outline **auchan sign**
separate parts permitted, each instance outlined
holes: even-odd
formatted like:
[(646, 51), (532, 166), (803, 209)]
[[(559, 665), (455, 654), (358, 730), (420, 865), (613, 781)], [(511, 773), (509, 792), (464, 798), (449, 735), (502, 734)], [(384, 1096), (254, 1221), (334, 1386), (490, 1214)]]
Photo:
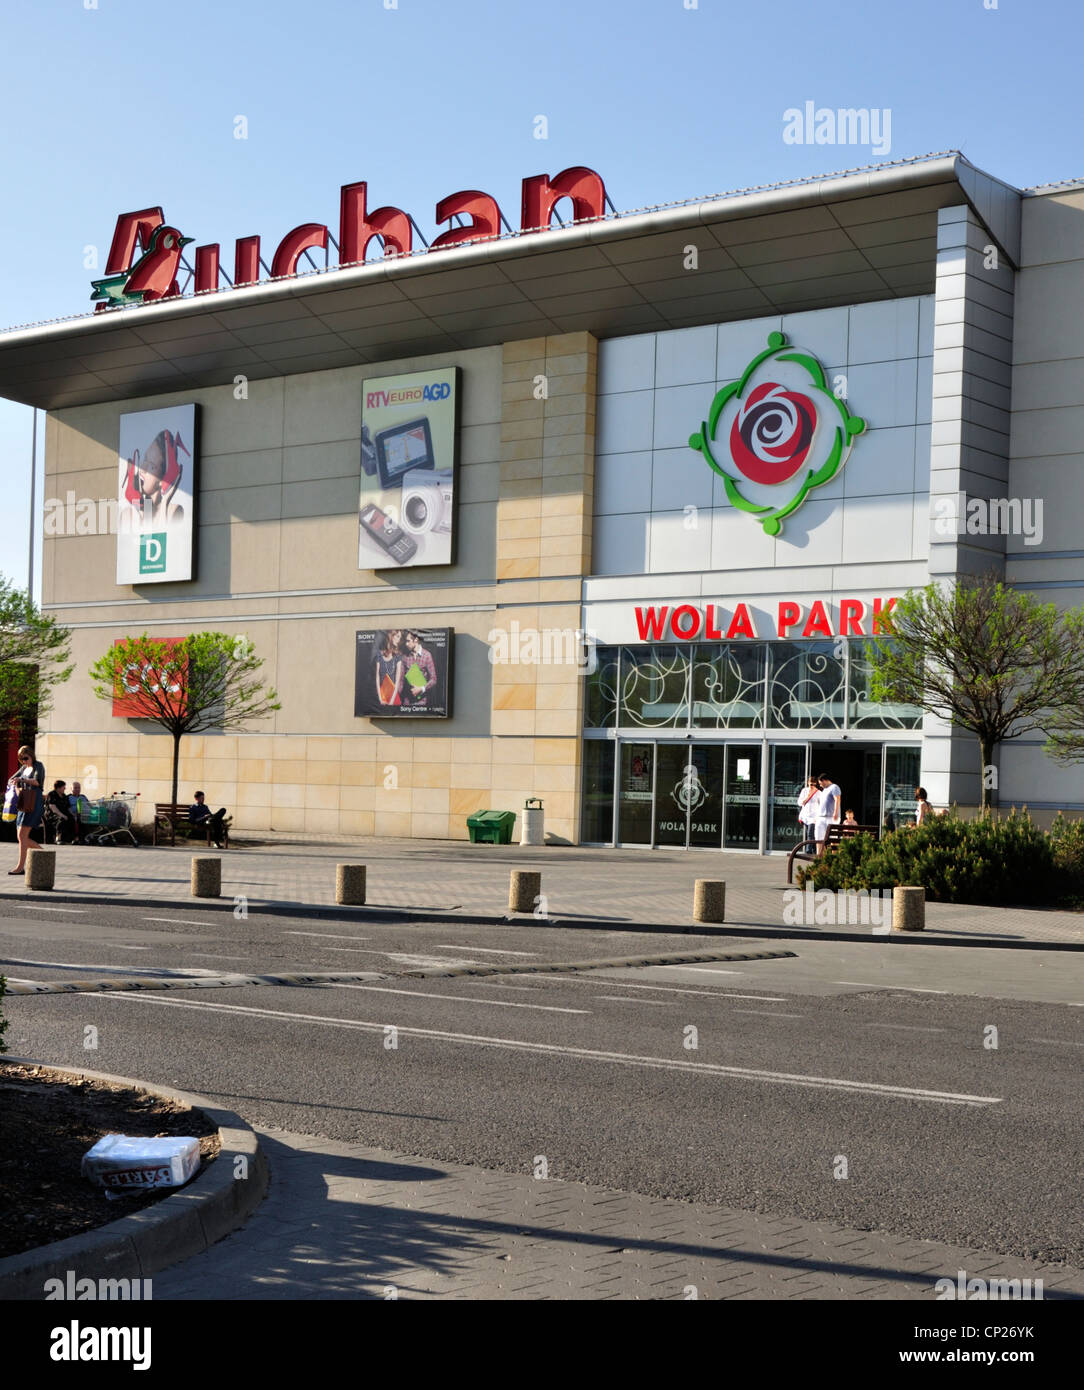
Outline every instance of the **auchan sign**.
[(838, 601), (781, 599), (776, 606), (774, 633), (758, 632), (753, 604), (739, 601), (731, 608), (710, 604), (703, 608), (689, 604), (635, 607), (636, 631), (641, 642), (754, 639), (765, 637), (814, 639), (844, 637), (867, 637), (889, 632), (888, 616), (899, 599), (874, 597), (872, 602), (858, 598), (842, 598)]
[[(191, 240), (165, 224), (162, 207), (151, 207), (119, 215), (103, 279), (93, 282), (98, 310), (122, 304), (140, 303), (181, 294), (177, 275), (184, 246)], [(379, 237), (385, 257), (411, 255), (415, 220), (399, 207), (385, 205), (369, 211), (367, 182), (357, 182), (341, 187), (337, 251), (339, 267), (364, 262), (370, 241)], [(606, 191), (600, 174), (584, 166), (572, 166), (551, 177), (543, 173), (522, 180), (520, 234), (549, 230), (558, 201), (569, 199), (576, 222), (600, 219), (605, 213)], [(457, 218), (469, 219), (465, 225), (453, 225), (430, 242), (430, 252), (500, 237), (502, 217), (498, 203), (490, 194), (474, 189), (450, 194), (436, 203), (434, 220), (439, 224)], [(310, 222), (295, 227), (280, 241), (269, 261), (272, 279), (296, 275), (301, 257), (310, 250), (326, 251), (331, 235), (327, 225)], [(251, 235), (235, 240), (233, 287), (258, 283), (263, 258), (260, 235)], [(194, 289), (197, 294), (220, 288), (220, 244), (199, 245), (194, 252)]]

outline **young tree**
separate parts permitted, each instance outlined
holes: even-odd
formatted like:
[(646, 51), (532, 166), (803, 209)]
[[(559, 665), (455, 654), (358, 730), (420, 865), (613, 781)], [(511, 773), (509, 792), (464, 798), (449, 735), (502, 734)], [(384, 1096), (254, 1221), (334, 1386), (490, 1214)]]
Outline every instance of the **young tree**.
[(275, 689), (265, 687), (260, 677), (263, 659), (256, 656), (249, 638), (216, 632), (202, 632), (178, 639), (155, 639), (143, 636), (123, 638), (93, 664), (90, 673), (97, 698), (119, 702), (124, 714), (156, 723), (173, 737), (171, 803), (177, 803), (180, 742), (186, 734), (241, 729), (281, 708)]
[(7, 728), (16, 722), (22, 723), (32, 716), (39, 721), (48, 710), (53, 689), (70, 677), (73, 667), (70, 663), (70, 631), (52, 618), (43, 615), (27, 592), (16, 588), (0, 575), (0, 728)]
[[(867, 642), (866, 653), (872, 667), (872, 692), (875, 699), (912, 703), (971, 732), (979, 740), (982, 776), (981, 811), (986, 815), (989, 806), (987, 769), (992, 768), (994, 750), (1000, 743), (1039, 729), (1048, 734), (1047, 751), (1067, 750), (1064, 710), (1084, 710), (1084, 609), (1060, 613), (1054, 604), (1042, 603), (1032, 594), (1005, 586), (991, 573), (947, 588), (934, 584), (907, 593), (890, 613), (886, 633)], [(1084, 745), (1084, 738), (1077, 729), (1078, 746)]]

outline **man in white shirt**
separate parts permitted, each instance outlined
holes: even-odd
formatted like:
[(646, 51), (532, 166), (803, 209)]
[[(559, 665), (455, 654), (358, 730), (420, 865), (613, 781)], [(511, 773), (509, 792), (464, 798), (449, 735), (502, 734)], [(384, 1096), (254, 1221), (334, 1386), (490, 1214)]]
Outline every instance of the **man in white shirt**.
[(821, 790), (821, 798), (814, 832), (817, 843), (817, 854), (824, 854), (825, 842), (829, 825), (840, 821), (841, 789), (833, 780), (830, 775), (821, 773), (818, 779)]

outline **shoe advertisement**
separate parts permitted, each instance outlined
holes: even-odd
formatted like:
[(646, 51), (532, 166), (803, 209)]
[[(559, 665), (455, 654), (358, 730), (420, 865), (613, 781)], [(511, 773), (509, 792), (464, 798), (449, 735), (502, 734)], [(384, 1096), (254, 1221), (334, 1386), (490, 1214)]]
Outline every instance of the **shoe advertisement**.
[(117, 583), (134, 585), (191, 580), (194, 576), (194, 513), (197, 463), (196, 404), (182, 404), (154, 410), (126, 413), (120, 415), (117, 508)]
[(358, 569), (367, 570), (453, 564), (454, 555), (454, 488), (457, 436), (458, 371), (457, 367), (363, 381)]

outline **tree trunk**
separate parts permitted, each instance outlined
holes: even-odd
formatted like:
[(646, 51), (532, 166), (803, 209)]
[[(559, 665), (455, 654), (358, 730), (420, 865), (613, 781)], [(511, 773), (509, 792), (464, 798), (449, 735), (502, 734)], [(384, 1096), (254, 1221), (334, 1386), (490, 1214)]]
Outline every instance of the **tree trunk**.
[(991, 808), (987, 780), (987, 770), (993, 766), (993, 744), (988, 738), (980, 737), (980, 755), (981, 759), (980, 776), (980, 815), (984, 818), (989, 816)]
[(174, 807), (177, 803), (178, 795), (179, 753), (180, 742), (183, 735), (179, 733), (174, 733), (173, 740), (172, 780), (171, 803)]

